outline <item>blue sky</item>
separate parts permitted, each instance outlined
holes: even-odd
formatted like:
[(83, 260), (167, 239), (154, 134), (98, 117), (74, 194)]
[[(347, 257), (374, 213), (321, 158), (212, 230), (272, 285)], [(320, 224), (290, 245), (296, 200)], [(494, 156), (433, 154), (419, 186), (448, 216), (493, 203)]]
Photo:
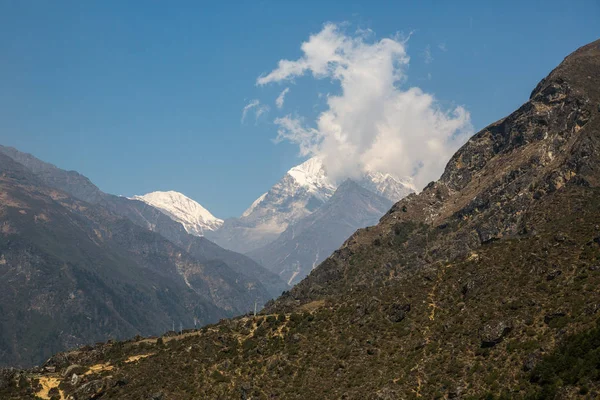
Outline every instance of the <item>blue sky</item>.
[[(284, 174), (286, 170), (302, 161), (296, 145), (285, 141), (275, 144), (278, 126), (272, 121), (286, 114), (301, 116), (309, 127), (326, 105), (317, 93), (336, 93), (338, 84), (330, 79), (314, 79), (309, 76), (258, 86), (257, 79), (273, 70), (281, 59), (296, 60), (302, 56), (300, 45), (330, 21), (344, 27), (350, 36), (358, 30), (373, 30), (372, 41), (388, 37), (408, 37), (406, 52), (410, 57), (401, 86), (418, 88), (435, 96), (441, 108), (461, 106), (468, 111), (475, 131), (513, 111), (527, 99), (535, 84), (574, 49), (600, 37), (600, 3), (593, 1), (492, 2), (368, 2), (307, 1), (217, 2), (173, 2), (61, 1), (0, 1), (0, 8), (0, 144), (14, 146), (62, 168), (80, 171), (106, 192), (125, 195), (141, 194), (155, 190), (178, 190), (195, 199), (219, 217), (237, 216)], [(257, 119), (250, 113), (242, 123), (242, 109), (254, 98), (271, 109)], [(281, 111), (275, 106), (275, 99), (285, 87), (291, 88)]]

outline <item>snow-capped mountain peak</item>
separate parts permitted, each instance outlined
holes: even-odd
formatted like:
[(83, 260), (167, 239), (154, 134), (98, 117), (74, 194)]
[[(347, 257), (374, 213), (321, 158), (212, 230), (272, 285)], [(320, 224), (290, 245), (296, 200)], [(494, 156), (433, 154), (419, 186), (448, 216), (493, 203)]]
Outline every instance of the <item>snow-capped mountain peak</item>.
[(306, 202), (312, 197), (316, 198), (320, 202), (324, 202), (332, 195), (336, 188), (328, 178), (322, 163), (317, 157), (313, 157), (299, 165), (291, 168), (277, 184), (273, 186), (269, 192), (265, 193), (255, 200), (249, 208), (242, 214), (242, 218), (249, 218), (253, 214), (262, 216), (266, 210), (269, 215), (271, 210), (279, 209), (281, 212), (280, 206), (289, 207), (291, 198), (299, 202), (295, 207), (291, 207), (285, 218), (294, 220), (307, 214), (300, 211), (306, 206)]
[(257, 198), (247, 210), (239, 218), (226, 221), (222, 228), (215, 232), (211, 232), (207, 237), (223, 247), (240, 252), (246, 252), (262, 246), (277, 238), (289, 225), (310, 214), (328, 200), (335, 191), (335, 186), (328, 179), (320, 159), (312, 158), (292, 168), (266, 193)]
[(208, 210), (192, 199), (176, 191), (156, 191), (140, 196), (133, 196), (131, 199), (142, 201), (160, 210), (174, 220), (181, 223), (189, 234), (199, 236), (203, 236), (205, 231), (213, 231), (219, 228), (223, 224), (223, 220), (215, 217)]
[(413, 192), (417, 191), (411, 178), (400, 179), (388, 173), (384, 173), (373, 171), (365, 172), (363, 179), (358, 183), (362, 186), (394, 202), (396, 202)]
[(306, 188), (309, 193), (313, 194), (322, 200), (327, 200), (335, 190), (335, 187), (327, 177), (326, 172), (320, 159), (316, 157), (313, 157), (301, 164), (290, 169), (287, 173), (289, 175), (301, 186)]
[(246, 217), (252, 213), (260, 203), (264, 200), (268, 193), (264, 193), (258, 198), (254, 201), (248, 209), (246, 209), (242, 215), (242, 217)]

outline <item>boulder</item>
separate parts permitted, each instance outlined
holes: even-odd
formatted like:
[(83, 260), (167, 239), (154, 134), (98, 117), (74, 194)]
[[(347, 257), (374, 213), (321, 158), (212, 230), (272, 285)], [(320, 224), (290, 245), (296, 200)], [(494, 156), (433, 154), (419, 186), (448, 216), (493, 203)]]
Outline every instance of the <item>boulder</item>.
[(501, 342), (504, 338), (512, 329), (512, 324), (506, 321), (495, 321), (486, 324), (481, 330), (481, 348), (487, 348), (492, 347)]
[(72, 386), (77, 386), (81, 383), (82, 377), (83, 376), (78, 375), (75, 373), (74, 373), (71, 378), (71, 380), (70, 382)]

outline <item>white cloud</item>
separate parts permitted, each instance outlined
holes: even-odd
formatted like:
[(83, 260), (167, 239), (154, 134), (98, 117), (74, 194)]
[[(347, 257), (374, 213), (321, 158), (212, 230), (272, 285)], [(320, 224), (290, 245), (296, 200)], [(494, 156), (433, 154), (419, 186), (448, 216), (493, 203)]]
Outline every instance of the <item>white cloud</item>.
[(445, 42), (443, 42), (438, 44), (438, 48), (442, 51), (445, 52), (447, 51), (447, 47)]
[(294, 118), (289, 115), (284, 117), (275, 119), (274, 122), (278, 127), (278, 135), (275, 140), (276, 143), (284, 140), (288, 140), (293, 143), (297, 144), (299, 147), (299, 152), (301, 156), (306, 156), (313, 155), (318, 152), (321, 135), (319, 131), (315, 129), (305, 127), (302, 120), (298, 118)]
[(276, 99), (275, 103), (276, 103), (277, 108), (281, 109), (283, 107), (285, 99), (286, 94), (289, 92), (289, 87), (286, 87), (280, 94)]
[(433, 96), (416, 87), (404, 88), (400, 85), (406, 81), (405, 71), (410, 59), (406, 52), (406, 41), (398, 38), (384, 38), (377, 41), (359, 33), (348, 35), (339, 26), (329, 23), (319, 33), (312, 35), (301, 46), (302, 56), (295, 61), (280, 60), (276, 69), (256, 79), (258, 85), (291, 80), (309, 73), (316, 79), (329, 79), (340, 88), (339, 94), (329, 94), (326, 98), (326, 109), (319, 114), (311, 128), (303, 118), (288, 115), (274, 121), (278, 128), (277, 141), (286, 140), (298, 144), (302, 156), (320, 156), (329, 175), (337, 180), (358, 176), (365, 171), (372, 170), (393, 174), (399, 177), (412, 176), (418, 188), (439, 177), (447, 161), (472, 133), (469, 113), (462, 107), (458, 106), (448, 110), (442, 109)]
[(248, 113), (253, 110), (255, 114), (255, 121), (258, 121), (259, 117), (264, 114), (268, 112), (270, 109), (268, 105), (261, 104), (258, 99), (253, 99), (243, 108), (242, 113), (241, 122), (244, 123)]

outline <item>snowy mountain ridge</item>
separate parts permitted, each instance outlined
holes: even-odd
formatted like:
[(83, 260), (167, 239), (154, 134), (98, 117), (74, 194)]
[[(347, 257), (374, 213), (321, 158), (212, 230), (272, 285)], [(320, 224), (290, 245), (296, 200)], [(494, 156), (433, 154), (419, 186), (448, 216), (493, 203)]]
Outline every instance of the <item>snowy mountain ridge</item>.
[[(220, 229), (207, 233), (209, 239), (223, 247), (239, 252), (245, 253), (261, 247), (273, 241), (292, 224), (313, 213), (329, 200), (339, 186), (328, 177), (321, 159), (314, 157), (292, 168), (267, 192), (258, 197), (240, 218), (233, 218), (226, 221)], [(410, 179), (401, 180), (391, 175), (377, 172), (366, 172), (362, 178), (355, 180), (359, 185), (372, 192), (395, 202), (399, 200), (415, 190)]]
[(393, 202), (396, 202), (413, 192), (418, 192), (411, 178), (398, 179), (391, 174), (371, 171), (365, 173), (364, 177), (358, 181), (359, 185), (371, 191), (384, 197)]
[[(220, 246), (237, 252), (246, 253), (264, 246), (273, 241), (291, 225), (310, 215), (328, 202), (339, 186), (327, 176), (325, 167), (319, 158), (313, 157), (292, 168), (274, 185), (268, 191), (257, 198), (240, 218), (231, 218), (224, 221), (215, 217), (207, 210), (195, 201), (178, 192), (172, 191), (163, 192), (159, 191), (131, 198), (142, 201), (156, 208), (177, 222), (181, 223), (188, 233), (198, 236), (205, 236)], [(391, 175), (378, 172), (367, 172), (359, 179), (354, 179), (358, 185), (389, 200), (394, 203), (415, 190), (410, 179), (401, 180)]]
[[(287, 197), (293, 197), (302, 191), (322, 202), (327, 201), (337, 189), (337, 185), (328, 178), (326, 171), (321, 160), (315, 156), (300, 164), (290, 169), (283, 178), (266, 193), (257, 198), (247, 210), (242, 214), (242, 218), (250, 217), (255, 212), (259, 212), (260, 208), (267, 208), (275, 203), (287, 203)], [(364, 174), (362, 178), (356, 181), (359, 185), (395, 202), (416, 190), (410, 178), (400, 179), (386, 173), (370, 171)], [(270, 195), (275, 193), (286, 198), (284, 201), (280, 197), (277, 202)]]
[(181, 223), (188, 233), (197, 236), (203, 236), (208, 231), (212, 231), (216, 230), (222, 226), (223, 220), (217, 218), (201, 205), (192, 199), (176, 191), (156, 191), (144, 195), (131, 197), (131, 199), (141, 201), (158, 209), (177, 222)]

